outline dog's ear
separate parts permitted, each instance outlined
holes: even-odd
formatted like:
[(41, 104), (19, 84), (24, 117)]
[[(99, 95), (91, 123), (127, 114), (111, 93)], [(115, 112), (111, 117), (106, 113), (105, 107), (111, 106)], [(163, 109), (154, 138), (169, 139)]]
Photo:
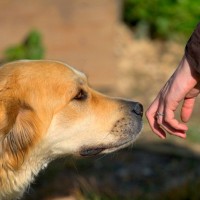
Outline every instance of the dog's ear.
[(5, 103), (1, 103), (0, 108), (1, 106), (0, 117), (0, 139), (1, 145), (0, 143), (1, 151), (0, 150), (1, 158), (1, 163), (3, 168), (9, 168), (13, 170), (17, 170), (21, 166), (30, 150), (34, 145), (37, 141), (39, 136), (40, 122), (38, 117), (36, 113), (33, 108), (29, 105), (25, 103), (18, 100), (10, 100)]

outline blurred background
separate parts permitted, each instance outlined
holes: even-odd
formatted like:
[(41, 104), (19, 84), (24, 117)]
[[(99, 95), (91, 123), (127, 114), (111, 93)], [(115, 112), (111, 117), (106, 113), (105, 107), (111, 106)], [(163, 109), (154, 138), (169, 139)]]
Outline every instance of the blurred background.
[[(88, 74), (90, 84), (96, 89), (109, 95), (120, 96), (140, 101), (146, 109), (177, 66), (184, 52), (185, 45), (190, 36), (200, 19), (200, 2), (187, 0), (64, 0), (0, 0), (0, 63), (20, 59), (49, 59), (63, 61)], [(46, 170), (41, 172), (25, 194), (24, 200), (164, 200), (200, 200), (200, 194), (197, 190), (200, 186), (200, 127), (199, 119), (200, 115), (200, 104), (198, 99), (189, 127), (187, 139), (183, 140), (168, 136), (165, 141), (159, 139), (151, 131), (145, 119), (142, 135), (133, 146), (110, 155), (95, 158), (78, 160), (72, 157), (54, 161)]]

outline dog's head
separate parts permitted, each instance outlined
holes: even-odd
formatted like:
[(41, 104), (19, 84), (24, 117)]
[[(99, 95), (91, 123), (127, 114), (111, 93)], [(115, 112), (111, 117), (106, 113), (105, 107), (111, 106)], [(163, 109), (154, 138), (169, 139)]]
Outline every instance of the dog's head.
[(14, 169), (18, 169), (21, 165), (29, 156), (33, 151), (38, 155), (45, 154), (50, 159), (69, 154), (73, 154), (83, 156), (89, 156), (111, 152), (124, 147), (132, 143), (140, 132), (142, 127), (142, 107), (139, 103), (117, 98), (112, 98), (99, 93), (89, 87), (86, 76), (82, 73), (62, 63), (50, 61), (20, 61), (7, 64), (0, 68), (0, 163), (3, 168), (8, 167)]

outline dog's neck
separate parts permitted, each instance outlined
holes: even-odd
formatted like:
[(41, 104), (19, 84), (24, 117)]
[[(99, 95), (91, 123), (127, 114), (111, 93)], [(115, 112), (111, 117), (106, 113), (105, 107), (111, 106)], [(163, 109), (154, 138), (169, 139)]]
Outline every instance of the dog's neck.
[(45, 158), (44, 156), (45, 154), (41, 155), (40, 153), (40, 149), (39, 149), (32, 152), (31, 153), (28, 159), (24, 161), (24, 162), (18, 171), (14, 171), (11, 169), (7, 168), (7, 169), (2, 168), (0, 171), (0, 184), (1, 188), (0, 195), (0, 200), (10, 200), (14, 199), (19, 198), (23, 195), (24, 192), (30, 184), (30, 183), (34, 181), (34, 179), (41, 169), (42, 169), (46, 168), (48, 164), (51, 160), (46, 156)]

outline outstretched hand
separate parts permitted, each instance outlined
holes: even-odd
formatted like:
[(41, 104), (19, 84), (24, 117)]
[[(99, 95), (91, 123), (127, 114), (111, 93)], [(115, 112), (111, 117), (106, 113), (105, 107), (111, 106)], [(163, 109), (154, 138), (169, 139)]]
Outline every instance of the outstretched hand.
[[(161, 90), (156, 98), (150, 106), (146, 112), (146, 116), (149, 122), (152, 131), (162, 138), (166, 138), (166, 132), (170, 133), (170, 134), (178, 136), (182, 138), (186, 138), (186, 132), (188, 128), (186, 124), (189, 120), (191, 116), (196, 98), (200, 92), (200, 88), (198, 84), (198, 79), (199, 81), (200, 76), (194, 69), (190, 67), (185, 56), (184, 56), (175, 72), (174, 73)], [(175, 118), (175, 112), (181, 102), (182, 102), (180, 117), (181, 117), (181, 122)]]

